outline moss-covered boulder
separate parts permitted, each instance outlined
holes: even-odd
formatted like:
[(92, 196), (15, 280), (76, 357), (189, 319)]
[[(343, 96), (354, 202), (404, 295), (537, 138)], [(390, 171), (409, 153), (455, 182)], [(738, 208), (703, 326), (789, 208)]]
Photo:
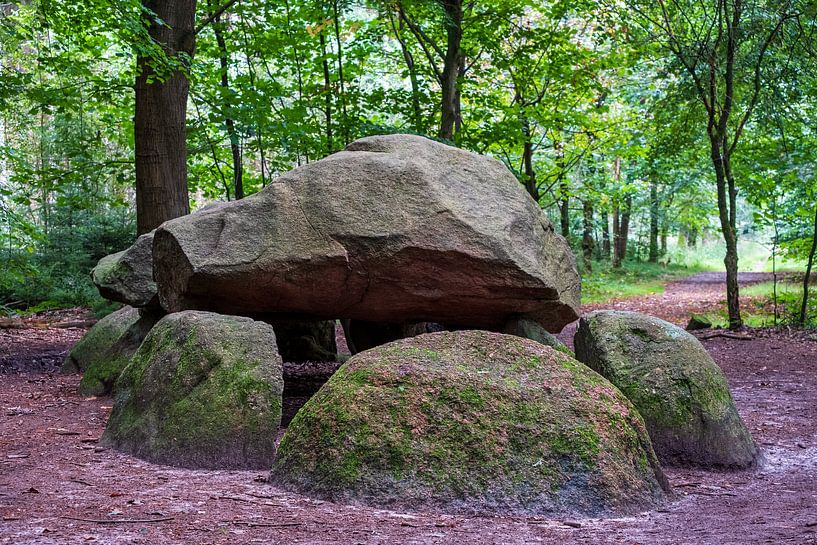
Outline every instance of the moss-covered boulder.
[(756, 461), (758, 450), (736, 409), (725, 376), (696, 338), (679, 327), (654, 317), (632, 312), (614, 311), (596, 311), (582, 318), (574, 340), (577, 358), (610, 380), (629, 398), (644, 418), (656, 452), (662, 463), (721, 468), (744, 468), (752, 466)]
[(62, 367), (62, 373), (84, 373), (79, 388), (81, 395), (96, 396), (110, 393), (114, 383), (151, 328), (159, 318), (151, 312), (141, 312), (134, 308), (127, 306), (108, 315), (95, 324), (70, 351)]
[(269, 481), (279, 486), (321, 498), (390, 507), (452, 512), (537, 514), (623, 512), (657, 504), (668, 489), (640, 416), (626, 399), (602, 377), (567, 355), (527, 339), (484, 331), (434, 332), (384, 345), (352, 356), (296, 415), (282, 440)]
[(275, 451), (275, 438), (281, 419), (282, 366), (271, 325), (251, 319), (197, 311), (186, 311), (165, 316), (152, 329), (116, 383), (114, 407), (103, 437), (103, 444), (154, 462), (185, 467), (210, 468), (267, 468), (271, 466)]

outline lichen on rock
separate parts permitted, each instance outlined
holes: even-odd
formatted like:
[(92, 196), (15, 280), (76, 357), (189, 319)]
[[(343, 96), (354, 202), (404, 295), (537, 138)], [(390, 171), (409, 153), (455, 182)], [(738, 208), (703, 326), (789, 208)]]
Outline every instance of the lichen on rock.
[(628, 512), (659, 503), (668, 487), (638, 413), (626, 399), (602, 377), (565, 354), (527, 339), (481, 331), (430, 333), (384, 345), (352, 356), (298, 413), (283, 438), (270, 480), (279, 486), (322, 498), (380, 506), (450, 512), (538, 514)]
[(160, 317), (151, 312), (146, 312), (127, 306), (103, 318), (93, 326), (71, 350), (62, 367), (62, 373), (83, 373), (79, 389), (81, 395), (93, 396), (109, 394), (116, 380), (151, 328)]
[(275, 437), (280, 424), (283, 383), (281, 359), (278, 355), (272, 326), (247, 318), (196, 311), (187, 311), (166, 316), (155, 325), (116, 383), (114, 407), (103, 437), (103, 444), (154, 462), (186, 467), (211, 468), (258, 468), (271, 466), (275, 451)]
[(633, 312), (617, 311), (597, 311), (584, 316), (581, 320), (575, 337), (576, 357), (615, 384), (636, 407), (644, 418), (656, 452), (662, 463), (731, 469), (751, 467), (756, 462), (758, 450), (736, 409), (725, 376), (696, 338), (679, 327), (654, 317)]

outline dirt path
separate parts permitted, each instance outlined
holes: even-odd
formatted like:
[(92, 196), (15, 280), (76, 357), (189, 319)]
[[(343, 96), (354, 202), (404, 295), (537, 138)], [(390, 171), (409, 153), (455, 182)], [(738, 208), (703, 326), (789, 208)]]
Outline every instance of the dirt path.
[[(348, 544), (435, 543), (570, 543), (649, 544), (710, 543), (719, 545), (761, 543), (817, 544), (817, 340), (802, 332), (755, 331), (751, 340), (715, 338), (703, 342), (728, 377), (740, 411), (765, 455), (760, 469), (750, 472), (724, 473), (671, 469), (666, 472), (678, 496), (661, 509), (626, 518), (573, 521), (497, 517), (491, 518), (401, 513), (318, 501), (280, 491), (264, 483), (264, 472), (194, 471), (158, 466), (95, 446), (111, 407), (111, 398), (82, 398), (76, 394), (78, 378), (49, 373), (81, 331), (66, 330), (50, 343), (47, 330), (0, 330), (0, 544), (134, 543), (145, 544), (343, 543)], [(616, 303), (609, 307), (647, 312), (680, 323), (703, 307), (717, 308), (724, 289), (721, 277), (702, 275), (670, 285), (665, 294)], [(77, 520), (100, 520), (109, 524)]]

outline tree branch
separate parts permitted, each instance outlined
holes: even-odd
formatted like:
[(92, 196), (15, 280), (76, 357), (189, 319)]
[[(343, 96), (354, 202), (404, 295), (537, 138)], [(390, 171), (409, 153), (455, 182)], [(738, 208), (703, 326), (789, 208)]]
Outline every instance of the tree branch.
[(194, 35), (197, 35), (205, 28), (211, 23), (217, 19), (228, 9), (238, 1), (236, 0), (229, 0), (211, 14), (203, 21), (195, 27), (194, 31)]

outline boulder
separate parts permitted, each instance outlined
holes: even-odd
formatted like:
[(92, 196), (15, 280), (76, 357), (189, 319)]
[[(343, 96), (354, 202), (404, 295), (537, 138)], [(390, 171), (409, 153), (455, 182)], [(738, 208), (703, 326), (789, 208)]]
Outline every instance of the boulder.
[(546, 514), (628, 512), (658, 504), (669, 488), (654, 454), (641, 417), (624, 396), (605, 379), (567, 355), (527, 339), (482, 331), (457, 331), (426, 334), (390, 343), (355, 355), (300, 409), (283, 437), (269, 480), (275, 485), (315, 497), (388, 508), (461, 513)]
[(573, 352), (563, 343), (553, 335), (544, 329), (539, 323), (523, 318), (511, 318), (504, 326), (501, 331), (503, 333), (529, 339), (553, 348), (570, 356), (574, 356)]
[(632, 312), (614, 311), (596, 311), (582, 318), (574, 339), (577, 358), (607, 378), (627, 396), (644, 418), (656, 452), (662, 463), (731, 469), (751, 467), (756, 461), (758, 450), (736, 409), (725, 376), (696, 338), (679, 327), (654, 317)]
[(152, 252), (154, 232), (139, 236), (135, 243), (129, 248), (121, 252), (103, 257), (92, 271), (92, 279), (98, 290), (104, 298), (136, 307), (158, 306), (157, 288), (153, 278), (153, 265)]
[(318, 362), (329, 361), (336, 361), (337, 357), (336, 330), (335, 322), (330, 320), (319, 321), (301, 320), (273, 320), (269, 322), (274, 328), (279, 353), (285, 362), (295, 362), (314, 361)]
[(271, 466), (275, 451), (275, 440), (281, 417), (283, 381), (281, 359), (277, 352), (274, 332), (270, 325), (247, 318), (195, 311), (166, 315), (154, 326), (116, 383), (113, 409), (102, 439), (102, 444), (156, 463), (199, 468), (259, 468)]
[(89, 330), (71, 350), (62, 367), (62, 373), (84, 373), (79, 388), (80, 395), (92, 396), (105, 395), (110, 393), (114, 383), (149, 331), (159, 318), (155, 313), (141, 311), (132, 307), (127, 306), (104, 317)]
[(471, 327), (500, 327), (509, 315), (519, 314), (555, 332), (578, 317), (580, 283), (573, 254), (564, 240), (510, 172), (500, 162), (417, 136), (393, 135), (364, 138), (349, 145), (346, 150), (286, 173), (258, 194), (164, 223), (156, 232), (154, 244), (154, 272), (162, 305), (170, 312), (197, 308), (244, 316), (268, 313), (321, 319), (347, 318), (377, 322), (429, 321)]

